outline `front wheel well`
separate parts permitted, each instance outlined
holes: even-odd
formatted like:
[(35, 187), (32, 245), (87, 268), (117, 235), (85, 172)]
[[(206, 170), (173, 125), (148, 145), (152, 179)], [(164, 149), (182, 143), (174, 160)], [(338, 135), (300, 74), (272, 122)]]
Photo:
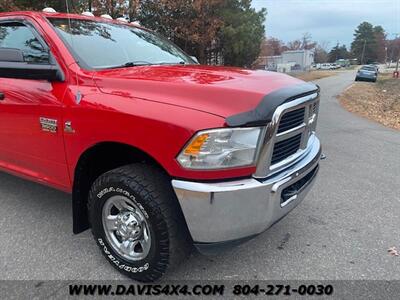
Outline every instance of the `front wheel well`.
[(162, 172), (166, 173), (162, 167), (150, 156), (146, 153), (134, 147), (125, 144), (110, 142), (103, 142), (91, 147), (82, 154), (76, 166), (74, 174), (72, 197), (73, 203), (73, 232), (77, 234), (89, 229), (90, 225), (88, 219), (87, 201), (90, 189), (95, 180), (104, 173), (122, 166), (135, 163), (142, 163), (151, 165), (157, 167)]

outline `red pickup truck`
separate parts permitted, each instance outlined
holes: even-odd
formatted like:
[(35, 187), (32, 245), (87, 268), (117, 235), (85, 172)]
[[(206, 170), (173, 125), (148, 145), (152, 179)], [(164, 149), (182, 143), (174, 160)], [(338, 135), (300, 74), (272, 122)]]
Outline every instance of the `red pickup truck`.
[(72, 197), (74, 234), (91, 228), (95, 240), (106, 259), (120, 272), (138, 281), (153, 281), (161, 277), (168, 269), (184, 259), (194, 246), (202, 253), (212, 253), (247, 240), (263, 232), (299, 204), (311, 187), (318, 171), (321, 152), (320, 142), (315, 134), (319, 104), (319, 90), (317, 86), (282, 74), (233, 68), (202, 66), (166, 39), (138, 25), (89, 16), (44, 12), (14, 12), (0, 14), (0, 169), (70, 193)]

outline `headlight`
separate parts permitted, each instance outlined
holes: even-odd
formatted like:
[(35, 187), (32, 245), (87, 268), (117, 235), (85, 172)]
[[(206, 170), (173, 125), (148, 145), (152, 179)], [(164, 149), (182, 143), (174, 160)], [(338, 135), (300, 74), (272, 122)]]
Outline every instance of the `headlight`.
[(257, 146), (259, 142), (261, 131), (261, 127), (256, 128), (249, 128), (215, 129), (202, 131), (196, 134), (182, 151), (177, 158), (178, 162), (185, 168), (192, 169), (219, 169), (243, 166), (254, 165), (257, 153)]

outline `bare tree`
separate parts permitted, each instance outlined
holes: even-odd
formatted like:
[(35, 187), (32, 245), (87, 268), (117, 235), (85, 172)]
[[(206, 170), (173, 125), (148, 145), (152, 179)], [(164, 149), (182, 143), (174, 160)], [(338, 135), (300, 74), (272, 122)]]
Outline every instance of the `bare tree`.
[(290, 41), (292, 42), (287, 43), (287, 49), (290, 50), (298, 50), (302, 49), (302, 41), (300, 40), (293, 40), (295, 41)]
[(302, 38), (301, 41), (301, 49), (303, 50), (307, 50), (314, 49), (316, 46), (316, 42), (314, 42), (312, 41), (312, 37), (310, 33), (306, 32), (307, 33), (304, 33)]

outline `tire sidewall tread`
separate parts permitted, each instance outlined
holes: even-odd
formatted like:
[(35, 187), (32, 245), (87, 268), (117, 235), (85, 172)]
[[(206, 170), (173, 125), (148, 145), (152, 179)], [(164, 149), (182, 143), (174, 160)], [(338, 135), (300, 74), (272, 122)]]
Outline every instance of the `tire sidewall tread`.
[[(106, 259), (120, 272), (133, 279), (144, 282), (151, 282), (157, 280), (169, 269), (174, 268), (189, 254), (191, 249), (190, 236), (176, 197), (172, 189), (169, 178), (159, 170), (152, 166), (141, 164), (134, 164), (110, 171), (100, 176), (94, 183), (89, 194), (88, 204), (89, 218), (94, 238)], [(150, 251), (146, 258), (137, 262), (128, 261), (115, 252), (106, 238), (101, 219), (103, 205), (112, 195), (121, 194), (121, 189), (126, 196), (126, 192), (135, 197), (135, 201), (142, 207), (149, 220), (152, 243)], [(104, 190), (114, 188), (105, 193)]]

